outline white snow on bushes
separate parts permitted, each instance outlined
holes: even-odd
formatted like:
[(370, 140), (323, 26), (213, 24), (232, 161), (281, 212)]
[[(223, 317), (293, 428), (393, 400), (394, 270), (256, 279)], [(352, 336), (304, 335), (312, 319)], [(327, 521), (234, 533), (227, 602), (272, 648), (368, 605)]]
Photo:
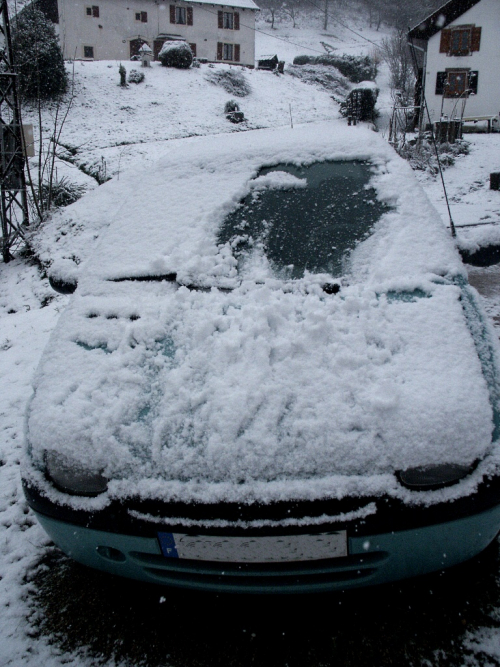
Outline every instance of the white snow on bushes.
[[(460, 303), (460, 289), (449, 280), (464, 272), (457, 251), (407, 166), (378, 135), (363, 128), (333, 123), (297, 128), (175, 141), (152, 172), (124, 177), (116, 187), (121, 205), (112, 207), (114, 184), (109, 183), (87, 197), (87, 221), (99, 228), (107, 215), (110, 223), (95, 252), (79, 269), (79, 288), (55, 330), (37, 373), (28, 429), (34, 466), (30, 473), (44, 483), (39, 473), (45, 448), (73, 457), (111, 478), (108, 497), (134, 494), (206, 501), (227, 499), (245, 501), (395, 492), (394, 469), (449, 461), (469, 463), (484, 455), (491, 443), (492, 417), (488, 391)], [(260, 167), (283, 163), (304, 164), (333, 159), (369, 159), (373, 165), (372, 185), (380, 199), (392, 207), (353, 253), (340, 295), (325, 295), (320, 283), (329, 277), (306, 274), (303, 279), (283, 285), (268, 266), (258, 265), (260, 283), (250, 271), (239, 277), (230, 248), (217, 246), (216, 233), (225, 216), (250, 191)], [(180, 282), (207, 286), (203, 292), (170, 282), (113, 281), (118, 278), (173, 273)], [(293, 183), (274, 174), (269, 182), (272, 187)], [(106, 503), (103, 498), (97, 501), (71, 499), (72, 504)]]

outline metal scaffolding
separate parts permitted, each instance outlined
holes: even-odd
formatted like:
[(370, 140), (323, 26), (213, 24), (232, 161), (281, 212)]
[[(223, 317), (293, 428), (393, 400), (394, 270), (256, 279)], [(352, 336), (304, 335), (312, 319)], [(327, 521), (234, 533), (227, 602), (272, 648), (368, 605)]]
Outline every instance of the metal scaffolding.
[(23, 148), (20, 110), (17, 92), (17, 75), (14, 68), (13, 56), (7, 0), (0, 0), (0, 73), (0, 210), (2, 235), (1, 240), (3, 260), (7, 262), (12, 258), (11, 249), (23, 241), (26, 228), (29, 222), (24, 164), (25, 160)]

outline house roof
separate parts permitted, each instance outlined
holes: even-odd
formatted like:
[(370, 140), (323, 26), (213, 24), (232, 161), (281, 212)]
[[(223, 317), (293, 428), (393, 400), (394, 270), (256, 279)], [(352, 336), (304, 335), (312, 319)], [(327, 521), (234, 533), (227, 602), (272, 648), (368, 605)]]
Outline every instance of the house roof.
[(441, 30), (451, 23), (457, 18), (477, 4), (481, 0), (450, 0), (421, 22), (410, 30), (408, 34), (410, 38), (427, 40)]
[[(214, 2), (214, 0), (194, 0), (193, 4), (203, 4), (218, 5), (237, 8), (243, 8), (247, 9), (260, 10), (256, 3), (251, 0), (228, 0), (226, 3), (222, 2)], [(188, 2), (190, 0), (185, 0)]]

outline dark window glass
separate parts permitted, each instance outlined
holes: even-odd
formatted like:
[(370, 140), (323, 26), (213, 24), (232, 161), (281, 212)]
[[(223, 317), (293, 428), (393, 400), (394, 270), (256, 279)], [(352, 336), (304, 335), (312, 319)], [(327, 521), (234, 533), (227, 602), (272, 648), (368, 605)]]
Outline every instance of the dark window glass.
[(470, 29), (464, 29), (460, 30), (452, 30), (451, 37), (450, 54), (455, 55), (468, 55), (470, 51), (471, 39), (471, 33)]
[(94, 47), (90, 46), (84, 46), (84, 57), (87, 58), (94, 58)]
[(226, 60), (233, 60), (233, 45), (231, 44), (224, 44), (223, 47), (223, 59)]
[(277, 274), (285, 278), (301, 278), (305, 272), (326, 272), (338, 277), (345, 272), (344, 262), (350, 251), (361, 241), (369, 236), (374, 225), (388, 208), (376, 198), (375, 190), (367, 186), (372, 176), (371, 164), (360, 161), (336, 161), (318, 163), (305, 167), (298, 167), (282, 164), (262, 169), (257, 176), (262, 176), (275, 171), (285, 171), (301, 179), (307, 179), (307, 187), (283, 189), (265, 189), (259, 192), (252, 192), (240, 202), (240, 206), (226, 217), (219, 231), (218, 238), (220, 244), (230, 243), (234, 249), (240, 271), (253, 248), (261, 247)]
[(176, 7), (175, 9), (176, 19), (176, 23), (179, 24), (186, 24), (186, 8), (184, 7)]
[(452, 96), (458, 96), (465, 92), (467, 85), (467, 81), (468, 75), (467, 71), (458, 71), (456, 72), (448, 72), (447, 87), (447, 95)]
[(231, 12), (224, 12), (223, 15), (223, 28), (226, 29), (233, 29), (233, 13)]
[(86, 7), (86, 15), (88, 16), (92, 16), (92, 8), (90, 7)]

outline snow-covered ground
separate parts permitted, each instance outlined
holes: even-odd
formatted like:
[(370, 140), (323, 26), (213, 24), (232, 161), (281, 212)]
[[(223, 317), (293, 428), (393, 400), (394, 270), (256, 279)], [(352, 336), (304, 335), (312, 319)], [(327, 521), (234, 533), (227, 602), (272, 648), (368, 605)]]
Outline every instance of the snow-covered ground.
[[(230, 68), (226, 66), (204, 67), (187, 71), (166, 70), (157, 65), (146, 72), (146, 82), (123, 89), (119, 87), (118, 62), (83, 63), (77, 62), (75, 66), (75, 98), (60, 140), (69, 149), (58, 162), (58, 174), (93, 188), (97, 187), (96, 181), (81, 170), (105, 173), (118, 180), (123, 171), (133, 169), (142, 174), (164, 153), (167, 140), (174, 138), (228, 132), (330, 119), (338, 116), (338, 108), (327, 92), (288, 76), (245, 70), (244, 75), (253, 90), (247, 97), (237, 98), (247, 120), (244, 126), (231, 125), (223, 116), (224, 103), (235, 96), (207, 80), (211, 73)], [(0, 486), (0, 666), (96, 665), (96, 660), (61, 648), (48, 637), (36, 631), (37, 610), (34, 606), (32, 572), (50, 551), (48, 539), (33, 519), (24, 500), (20, 484), (19, 463), (22, 453), (25, 406), (30, 396), (32, 376), (47, 340), (69, 298), (55, 295), (34, 264), (20, 257), (0, 267)], [(488, 190), (488, 172), (499, 169), (500, 135), (479, 136), (471, 136), (472, 146), (470, 154), (459, 158), (444, 174), (450, 189), (453, 218), (457, 226), (474, 222), (500, 219), (500, 193)], [(257, 35), (257, 55), (275, 53), (287, 62), (300, 53), (322, 53), (321, 40), (331, 44), (341, 53), (370, 53), (384, 35), (366, 27), (362, 18), (349, 17), (349, 25), (358, 35), (333, 22), (326, 32), (313, 25), (280, 25), (275, 32), (262, 20)], [(474, 655), (482, 651), (494, 665), (500, 654), (500, 632), (489, 628), (468, 635), (469, 665), (477, 664)], [(421, 175), (421, 181), (446, 224), (446, 217), (439, 183), (426, 175)], [(380, 106), (388, 106), (387, 73), (382, 67), (379, 82), (382, 89)], [(500, 303), (492, 299), (488, 307), (492, 316), (500, 315)], [(45, 134), (51, 133), (52, 121), (48, 113), (43, 124)], [(49, 258), (50, 246), (42, 250)], [(137, 65), (125, 63), (128, 71)], [(124, 664), (139, 664), (129, 658)]]

